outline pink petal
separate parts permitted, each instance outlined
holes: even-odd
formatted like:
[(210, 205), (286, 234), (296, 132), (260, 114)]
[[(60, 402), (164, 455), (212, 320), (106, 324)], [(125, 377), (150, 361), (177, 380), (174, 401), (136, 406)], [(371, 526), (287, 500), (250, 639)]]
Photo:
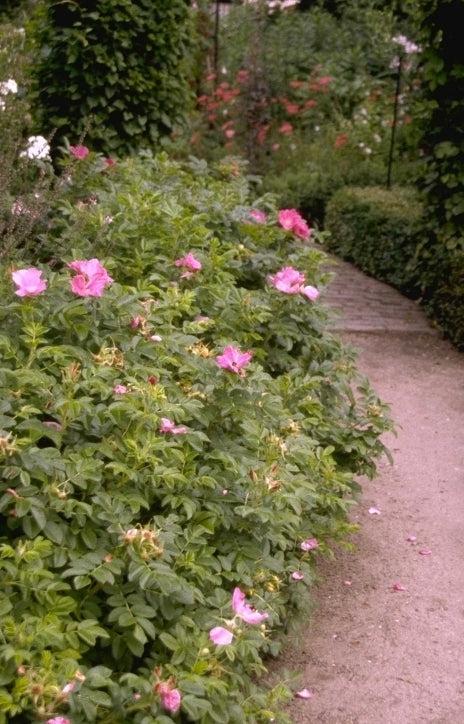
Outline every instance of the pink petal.
[(432, 551), (428, 549), (423, 549), (419, 551), (419, 554), (422, 555), (426, 556), (431, 555)]
[(297, 692), (296, 692), (295, 696), (296, 696), (303, 699), (308, 699), (312, 698), (313, 694), (312, 693), (309, 689), (305, 688), (303, 688), (303, 689)]
[(406, 589), (402, 584), (397, 582), (398, 583), (394, 583), (392, 587), (394, 591), (405, 591)]
[(415, 542), (416, 540), (416, 536), (412, 535), (411, 535), (407, 537), (407, 541), (410, 542)]
[(222, 627), (215, 627), (209, 631), (209, 638), (217, 645), (228, 645), (232, 642), (233, 638), (233, 634), (229, 630)]
[(294, 580), (301, 580), (305, 577), (304, 576), (300, 571), (295, 571), (291, 574), (291, 578)]
[(369, 508), (368, 513), (374, 515), (380, 515), (381, 513), (381, 511), (377, 508), (373, 506)]
[(344, 585), (349, 587), (350, 586), (352, 585), (352, 581), (348, 580), (345, 580), (343, 583)]

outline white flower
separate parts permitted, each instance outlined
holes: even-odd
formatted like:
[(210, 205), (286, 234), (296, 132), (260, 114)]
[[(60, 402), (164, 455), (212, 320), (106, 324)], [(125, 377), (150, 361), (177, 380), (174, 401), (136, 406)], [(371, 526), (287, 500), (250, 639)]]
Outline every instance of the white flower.
[(15, 95), (18, 91), (18, 87), (16, 82), (13, 78), (3, 82), (0, 82), (0, 94), (5, 95), (9, 93), (15, 93)]
[(392, 41), (402, 46), (406, 54), (410, 54), (422, 51), (421, 50), (421, 47), (409, 40), (405, 35), (399, 35), (392, 38)]
[(30, 136), (28, 139), (28, 145), (27, 149), (21, 152), (20, 155), (22, 157), (27, 157), (31, 159), (36, 159), (40, 160), (43, 159), (50, 160), (50, 147), (46, 139), (42, 136)]

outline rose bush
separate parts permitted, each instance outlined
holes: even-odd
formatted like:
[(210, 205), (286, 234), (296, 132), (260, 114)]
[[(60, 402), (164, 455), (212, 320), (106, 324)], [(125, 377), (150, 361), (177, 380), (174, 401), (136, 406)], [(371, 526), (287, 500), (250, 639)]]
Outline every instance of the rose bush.
[[(239, 163), (231, 160), (213, 168), (193, 159), (185, 166), (148, 153), (112, 164), (109, 174), (99, 156), (91, 152), (78, 160), (79, 169), (55, 204), (52, 223), (40, 241), (40, 253), (7, 261), (2, 267), (0, 456), (0, 531), (0, 721), (137, 724), (288, 721), (280, 706), (298, 686), (290, 682), (264, 683), (265, 657), (279, 653), (281, 633), (288, 629), (294, 613), (307, 604), (307, 587), (313, 583), (315, 561), (352, 530), (347, 515), (358, 494), (357, 474), (374, 474), (377, 458), (385, 452), (379, 435), (391, 426), (387, 411), (355, 367), (355, 353), (332, 335), (322, 293), (329, 280), (322, 253), (299, 234), (281, 227), (272, 196), (254, 199)], [(300, 292), (310, 283), (313, 294), (286, 293), (270, 282), (285, 267), (297, 271)]]

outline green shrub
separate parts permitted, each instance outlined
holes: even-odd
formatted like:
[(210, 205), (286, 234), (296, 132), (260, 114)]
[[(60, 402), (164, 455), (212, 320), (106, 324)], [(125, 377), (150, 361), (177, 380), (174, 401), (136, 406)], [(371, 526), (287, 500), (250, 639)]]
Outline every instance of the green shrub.
[(326, 243), (327, 248), (339, 254), (343, 258), (353, 262), (367, 273), (394, 286), (407, 294), (417, 295), (421, 287), (416, 266), (417, 248), (423, 228), (423, 210), (416, 191), (406, 187), (395, 187), (388, 189), (378, 187), (360, 188), (347, 187), (340, 190), (334, 194), (328, 204), (325, 228), (329, 233)]
[(64, 136), (75, 143), (86, 134), (87, 142), (107, 155), (117, 153), (121, 154), (156, 144), (184, 120), (191, 93), (187, 77), (192, 39), (189, 8), (184, 0), (106, 0), (56, 3), (49, 0), (40, 0), (34, 40), (39, 57), (33, 71), (37, 89), (37, 124), (41, 134), (56, 131), (55, 142), (62, 145)]
[[(327, 310), (316, 300), (280, 291), (267, 279), (287, 265), (299, 270), (307, 283), (321, 289), (328, 281), (323, 254), (280, 226), (271, 196), (255, 200), (255, 208), (268, 215), (254, 220), (249, 186), (238, 163), (232, 160), (213, 169), (193, 159), (187, 167), (147, 153), (102, 170), (102, 157), (91, 153), (80, 159), (41, 246), (41, 262), (31, 255), (2, 270), (1, 390), (0, 584), (0, 714), (4, 721), (35, 724), (62, 716), (76, 724), (145, 724), (288, 721), (278, 705), (292, 694), (284, 681), (272, 688), (255, 685), (265, 671), (264, 658), (279, 651), (278, 635), (306, 601), (316, 559), (352, 529), (346, 517), (358, 493), (357, 474), (374, 474), (376, 459), (385, 451), (379, 435), (391, 426), (386, 409), (356, 370), (354, 352), (327, 331)], [(243, 352), (237, 368), (224, 369), (222, 356), (229, 345)], [(36, 268), (22, 298), (21, 269)], [(236, 599), (239, 587), (258, 614)], [(214, 643), (217, 634), (231, 643)]]

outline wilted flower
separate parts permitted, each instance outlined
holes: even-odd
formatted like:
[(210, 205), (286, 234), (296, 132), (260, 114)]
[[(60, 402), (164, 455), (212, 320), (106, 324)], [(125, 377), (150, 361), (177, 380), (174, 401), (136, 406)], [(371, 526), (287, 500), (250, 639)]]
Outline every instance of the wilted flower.
[(167, 418), (162, 417), (161, 420), (162, 423), (159, 429), (159, 433), (181, 434), (185, 434), (187, 432), (187, 428), (182, 426), (176, 426), (174, 422)]
[(174, 688), (171, 688), (170, 684), (166, 682), (162, 682), (156, 685), (156, 691), (160, 694), (163, 707), (168, 711), (172, 713), (176, 713), (179, 709), (181, 704), (181, 695), (178, 689)]
[(78, 273), (71, 281), (71, 288), (73, 292), (79, 296), (85, 297), (90, 296), (98, 297), (102, 296), (105, 286), (110, 284), (114, 281), (108, 274), (106, 270), (100, 263), (97, 258), (86, 261), (74, 261), (68, 264), (69, 267)]
[(217, 645), (228, 645), (232, 642), (233, 638), (233, 634), (229, 630), (222, 627), (215, 627), (210, 630), (209, 634), (209, 638)]
[(318, 547), (318, 541), (314, 538), (310, 539), (307, 539), (302, 542), (300, 546), (302, 550), (306, 552), (314, 549)]
[(242, 354), (241, 349), (230, 346), (226, 346), (223, 352), (223, 354), (216, 357), (216, 362), (221, 368), (229, 370), (243, 376), (245, 375), (243, 368), (249, 363), (252, 357), (252, 352), (248, 351)]
[(261, 224), (266, 222), (266, 214), (259, 210), (253, 209), (249, 212), (249, 216), (257, 223)]
[(291, 578), (294, 580), (301, 580), (305, 577), (304, 576), (300, 571), (295, 571), (291, 574)]
[(234, 590), (232, 600), (232, 609), (236, 615), (247, 623), (252, 624), (258, 624), (268, 618), (268, 613), (261, 613), (245, 602), (245, 595), (238, 586)]
[(42, 136), (30, 136), (28, 139), (28, 147), (20, 153), (20, 157), (26, 157), (33, 159), (41, 160), (43, 159), (50, 160), (50, 146), (46, 139)]
[(47, 281), (42, 279), (41, 278), (42, 271), (36, 268), (28, 268), (15, 271), (11, 273), (13, 281), (18, 288), (15, 292), (16, 295), (21, 297), (30, 296), (37, 296), (45, 290), (47, 285)]
[(120, 384), (116, 384), (113, 389), (114, 393), (119, 394), (126, 394), (128, 391), (127, 387), (124, 385)]

